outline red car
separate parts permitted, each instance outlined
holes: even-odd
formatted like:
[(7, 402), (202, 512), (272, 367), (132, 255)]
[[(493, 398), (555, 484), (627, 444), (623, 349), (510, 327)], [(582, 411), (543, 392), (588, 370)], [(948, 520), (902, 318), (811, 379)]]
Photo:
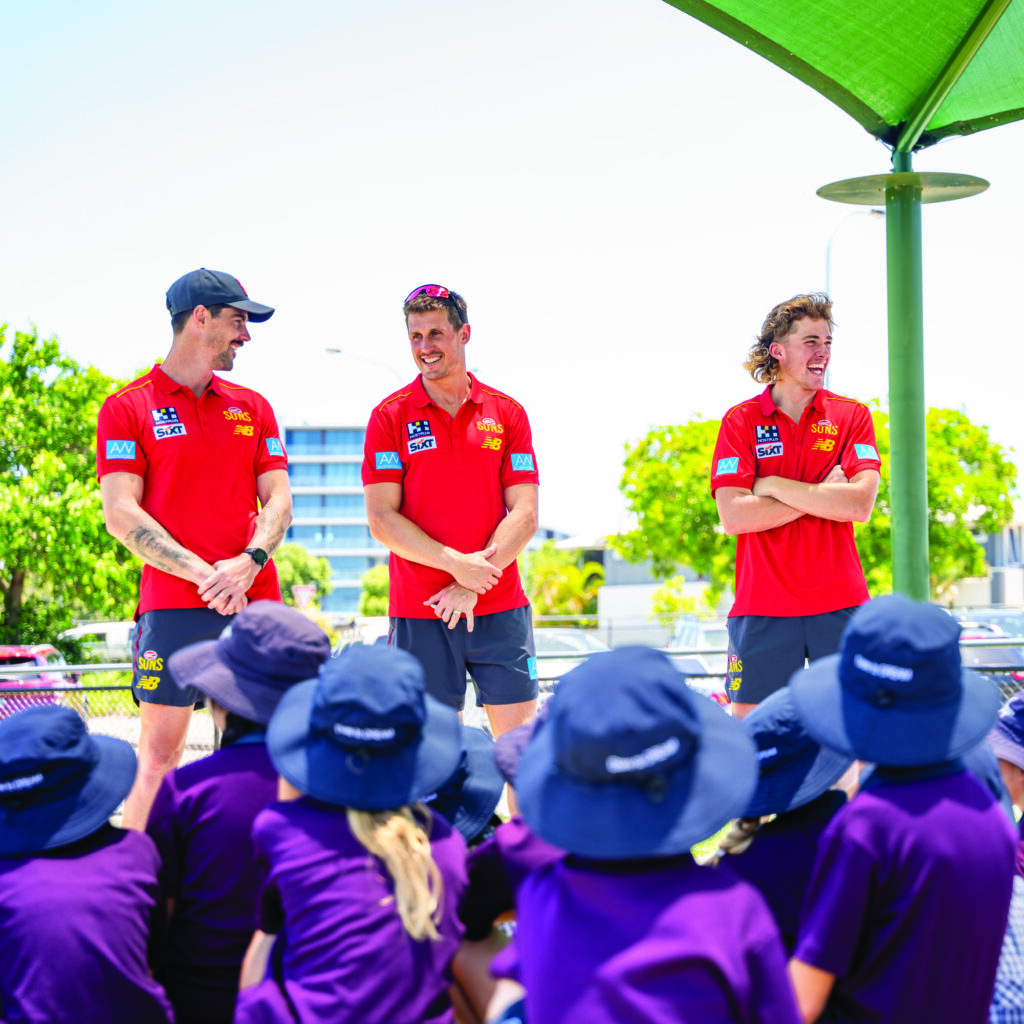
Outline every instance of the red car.
[[(25, 707), (61, 703), (62, 693), (20, 693), (17, 691), (32, 690), (54, 686), (78, 685), (80, 678), (77, 674), (61, 671), (67, 665), (60, 652), (49, 644), (35, 645), (0, 645), (0, 717), (5, 717)], [(7, 673), (4, 669), (15, 666), (38, 666), (41, 671), (30, 673)]]

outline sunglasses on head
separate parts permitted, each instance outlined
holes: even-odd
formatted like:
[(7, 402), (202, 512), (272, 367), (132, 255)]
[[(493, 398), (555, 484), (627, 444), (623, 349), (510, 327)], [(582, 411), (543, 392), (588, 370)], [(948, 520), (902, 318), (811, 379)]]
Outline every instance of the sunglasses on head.
[(460, 324), (464, 324), (465, 322), (460, 309), (458, 303), (448, 288), (435, 284), (427, 284), (414, 289), (405, 299), (403, 305), (406, 305), (415, 298), (420, 295), (426, 295), (447, 300), (455, 311)]

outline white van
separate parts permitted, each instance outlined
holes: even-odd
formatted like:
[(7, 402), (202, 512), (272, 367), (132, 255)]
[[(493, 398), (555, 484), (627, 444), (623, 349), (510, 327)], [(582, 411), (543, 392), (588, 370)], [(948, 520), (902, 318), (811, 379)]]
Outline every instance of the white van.
[(120, 662), (131, 661), (133, 633), (135, 626), (134, 621), (116, 621), (114, 622), (89, 622), (83, 623), (63, 632), (59, 635), (61, 639), (76, 639), (80, 641), (90, 661), (107, 662)]

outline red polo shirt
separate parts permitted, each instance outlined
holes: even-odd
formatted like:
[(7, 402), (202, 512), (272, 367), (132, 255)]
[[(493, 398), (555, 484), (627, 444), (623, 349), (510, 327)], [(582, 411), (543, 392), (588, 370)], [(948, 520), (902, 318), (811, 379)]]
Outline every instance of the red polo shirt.
[[(811, 483), (821, 482), (838, 462), (849, 479), (864, 469), (880, 470), (872, 419), (866, 405), (820, 389), (796, 424), (773, 404), (770, 385), (758, 396), (728, 410), (722, 421), (711, 466), (711, 494), (724, 485), (750, 489), (756, 477), (779, 476)], [(805, 515), (787, 524), (769, 530), (739, 534), (737, 540), (735, 601), (729, 615), (791, 616), (817, 614), (860, 605), (869, 598), (854, 540), (853, 524)]]
[[(141, 506), (181, 544), (210, 563), (242, 553), (253, 536), (258, 511), (256, 478), (267, 471), (287, 468), (287, 459), (270, 403), (253, 390), (230, 383), (216, 376), (199, 398), (157, 367), (105, 400), (99, 415), (97, 437), (97, 476), (118, 472), (134, 473), (145, 479)], [(139, 613), (154, 609), (206, 607), (195, 584), (147, 565), (143, 567)], [(257, 575), (247, 598), (281, 600), (276, 570), (270, 561)]]
[[(529, 423), (524, 409), (510, 397), (485, 385), (470, 374), (470, 396), (453, 417), (432, 402), (419, 378), (387, 398), (372, 412), (366, 432), (362, 484), (389, 482), (401, 484), (404, 494), (399, 511), (435, 540), (464, 553), (482, 550), (507, 512), (503, 490), (511, 485), (539, 482)], [(390, 554), (390, 584), (389, 615), (410, 618), (433, 618), (433, 612), (422, 602), (452, 581), (452, 577), (443, 571)], [(498, 584), (479, 598), (474, 613), (480, 616), (527, 605), (516, 561), (504, 568)]]

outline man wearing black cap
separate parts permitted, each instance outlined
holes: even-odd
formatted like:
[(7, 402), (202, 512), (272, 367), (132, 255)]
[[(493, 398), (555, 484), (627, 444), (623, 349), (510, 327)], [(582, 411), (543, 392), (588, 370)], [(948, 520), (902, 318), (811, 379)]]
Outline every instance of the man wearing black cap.
[(106, 400), (99, 415), (97, 462), (107, 529), (144, 562), (134, 656), (133, 691), (140, 707), (139, 773), (124, 810), (124, 825), (142, 829), (163, 775), (177, 764), (184, 750), (191, 709), (198, 695), (192, 688), (179, 689), (167, 667), (168, 657), (182, 646), (218, 636), (229, 618), (257, 598), (281, 600), (276, 571), (268, 555), (280, 544), (292, 516), (285, 453), (272, 409), (261, 395), (215, 376), (213, 370), (231, 370), (236, 354), (249, 339), (248, 323), (268, 320), (274, 309), (252, 301), (235, 277), (203, 268), (180, 277), (166, 293), (174, 333), (170, 352), (162, 363)]

